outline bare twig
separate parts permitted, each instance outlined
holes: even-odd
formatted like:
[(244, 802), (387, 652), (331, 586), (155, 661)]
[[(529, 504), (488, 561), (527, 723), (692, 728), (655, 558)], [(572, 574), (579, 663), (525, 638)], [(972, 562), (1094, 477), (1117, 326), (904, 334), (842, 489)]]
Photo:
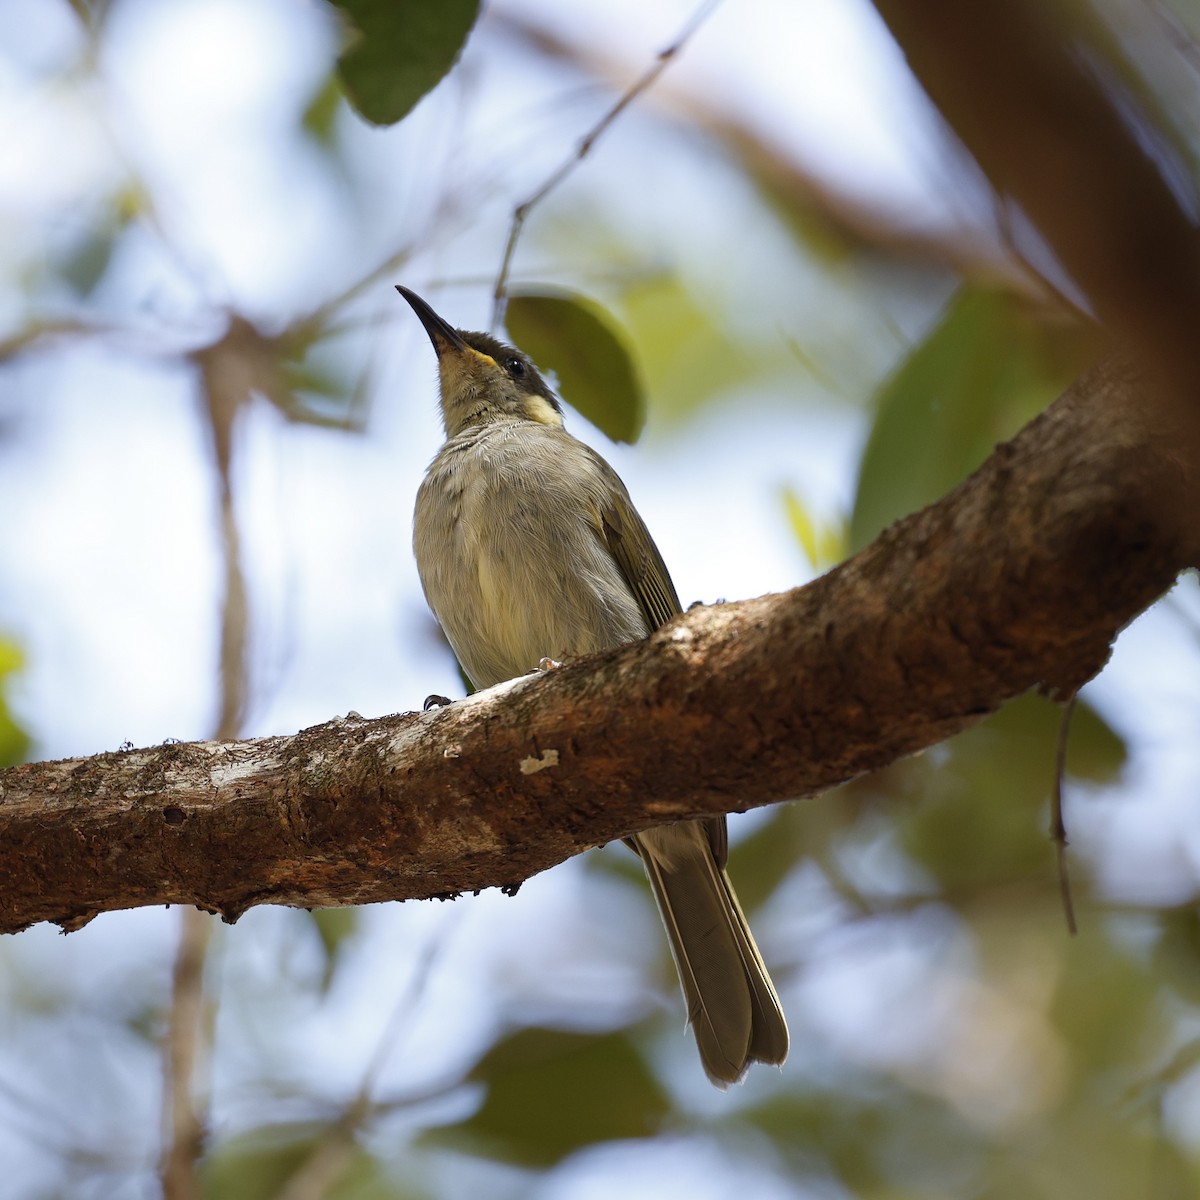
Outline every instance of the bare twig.
[(225, 571), (225, 597), (220, 646), (220, 707), (216, 736), (219, 740), (236, 737), (246, 705), (246, 651), (248, 616), (246, 588), (240, 553), (240, 538), (231, 491), (227, 486), (223, 488), (221, 518), (222, 542)]
[(1070, 726), (1075, 709), (1077, 697), (1073, 694), (1064, 706), (1059, 732), (1056, 756), (1054, 785), (1052, 793), (1050, 834), (1055, 846), (1062, 904), (1069, 933), (1075, 936), (1077, 929), (1066, 852), (1069, 844), (1063, 814), (1063, 786)]
[(356, 1143), (356, 1136), (363, 1117), (356, 1102), (348, 1106), (340, 1117), (327, 1126), (326, 1131), (276, 1196), (276, 1200), (322, 1200), (344, 1174), (350, 1162)]
[(382, 1069), (400, 1041), (404, 1027), (412, 1021), (426, 990), (435, 963), (447, 945), (450, 921), (457, 920), (458, 910), (450, 910), (449, 919), (441, 921), (423, 947), (406, 987), (402, 991), (366, 1068), (356, 1094), (345, 1107), (340, 1117), (329, 1125), (325, 1134), (288, 1180), (276, 1200), (321, 1200), (342, 1175), (352, 1155), (358, 1133), (381, 1108), (372, 1099)]
[(334, 314), (343, 309), (382, 279), (392, 276), (413, 254), (413, 244), (399, 248), (361, 277), (334, 296), (323, 302), (306, 317), (297, 322), (295, 327), (307, 326), (311, 330), (327, 330)]
[(203, 974), (212, 927), (211, 915), (192, 908), (182, 910), (181, 935), (173, 975), (170, 1021), (164, 1053), (164, 1148), (160, 1171), (164, 1200), (200, 1200), (201, 1190), (194, 1165), (203, 1149), (206, 1123), (198, 1099), (197, 1073), (207, 1058), (209, 1017), (204, 995)]
[(508, 237), (493, 293), (492, 327), (497, 330), (503, 321), (507, 298), (508, 279), (514, 254), (526, 220), (533, 209), (564, 181), (590, 152), (598, 140), (629, 105), (652, 86), (670, 63), (679, 54), (690, 39), (716, 8), (721, 0), (704, 0), (688, 20), (673, 42), (657, 54), (653, 63), (620, 97), (581, 140), (573, 153), (562, 162), (533, 194), (514, 209)]
[[(738, 116), (703, 88), (679, 83), (677, 79), (660, 83), (646, 98), (657, 110), (718, 142), (738, 162), (771, 203), (803, 220), (804, 237), (827, 238), (852, 250), (909, 263), (946, 267), (969, 278), (982, 277), (1010, 288), (1043, 294), (1037, 280), (1003, 253), (990, 229), (972, 222), (931, 227), (907, 219), (882, 202), (847, 190), (755, 122)], [(596, 44), (571, 39), (512, 11), (496, 11), (491, 20), (556, 65), (580, 71), (609, 86), (629, 75), (627, 64), (619, 57), (603, 53)], [(625, 265), (616, 270), (622, 280), (629, 280), (630, 269)], [(592, 265), (587, 274), (594, 279), (598, 272)]]

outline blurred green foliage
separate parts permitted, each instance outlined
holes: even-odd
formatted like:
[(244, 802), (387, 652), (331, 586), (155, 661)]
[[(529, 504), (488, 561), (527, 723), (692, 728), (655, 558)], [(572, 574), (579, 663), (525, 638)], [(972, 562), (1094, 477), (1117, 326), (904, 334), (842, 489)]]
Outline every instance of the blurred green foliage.
[(318, 1194), (326, 1200), (422, 1200), (429, 1195), (410, 1179), (401, 1183), (385, 1169), (379, 1160), (355, 1143), (353, 1131), (316, 1122), (279, 1126), (266, 1126), (230, 1140), (205, 1159), (201, 1180), (205, 1200), (272, 1200), (285, 1194), (289, 1185), (303, 1191), (299, 1181), (309, 1172), (308, 1194)]
[[(921, 803), (898, 828), (905, 853), (951, 894), (1038, 878), (1053, 882), (1053, 865), (1045, 807), (1054, 783), (1055, 761), (1062, 710), (1041, 697), (1029, 695), (1007, 705), (996, 714), (917, 760), (908, 784)], [(1072, 720), (1069, 745), (1068, 775), (1093, 782), (1113, 782), (1126, 756), (1122, 740), (1087, 703), (1079, 702)]]
[(277, 386), (262, 392), (291, 421), (350, 431), (362, 430), (365, 405), (363, 391), (366, 381), (364, 376), (353, 377), (354, 369), (347, 363), (335, 329), (331, 331), (322, 320), (302, 320), (279, 337), (277, 354), (278, 370)]
[(20, 648), (10, 640), (0, 637), (0, 767), (15, 765), (25, 760), (31, 748), (30, 738), (15, 720), (9, 708), (6, 693), (13, 677), (20, 671), (24, 661)]
[(820, 520), (813, 515), (796, 490), (791, 487), (783, 487), (782, 498), (790, 526), (808, 561), (815, 569), (825, 570), (842, 560), (846, 553), (846, 532), (842, 525)]
[(638, 352), (638, 361), (644, 373), (647, 393), (654, 397), (656, 419), (676, 422), (690, 417), (737, 386), (753, 386), (762, 369), (754, 353), (720, 322), (717, 312), (677, 274), (657, 274), (629, 285), (622, 294), (622, 307)]
[(323, 988), (327, 990), (342, 959), (343, 953), (359, 928), (359, 914), (357, 909), (345, 907), (305, 910), (306, 917), (310, 920), (320, 942), (323, 958), (322, 981)]
[(1048, 405), (1095, 356), (1095, 339), (1087, 329), (1008, 291), (986, 286), (964, 286), (926, 337), (905, 359), (879, 393), (876, 414), (862, 460), (849, 534), (851, 552), (860, 549), (893, 521), (941, 497), (980, 465), (997, 443), (1009, 437)]
[(547, 1168), (584, 1146), (611, 1140), (650, 1137), (661, 1128), (670, 1111), (669, 1099), (626, 1033), (591, 1034), (530, 1026), (509, 1034), (491, 1047), (466, 1078), (486, 1087), (480, 1108), (467, 1120), (428, 1132), (431, 1143), (453, 1145), (473, 1153), (527, 1166)]
[[(393, 1094), (365, 1069), (364, 1100), (302, 1059), (316, 1028), (340, 1047), (339, 990), (373, 990), (379, 962), (413, 957), (413, 943), (374, 937), (362, 912), (340, 908), (293, 915), (296, 945), (263, 942), (210, 983), (218, 1042), (238, 1045), (242, 1075), (230, 1083), (242, 1122), (215, 1123), (200, 1164), (204, 1195), (219, 1200), (305, 1195), (357, 1200), (483, 1193), (470, 1173), (493, 1163), (507, 1193), (574, 1194), (567, 1172), (589, 1147), (677, 1147), (682, 1133), (702, 1139), (749, 1177), (759, 1164), (786, 1175), (797, 1195), (878, 1200), (1167, 1200), (1200, 1194), (1200, 1154), (1175, 1112), (1193, 1115), (1200, 1060), (1193, 1013), (1200, 996), (1200, 922), (1192, 895), (1161, 906), (1113, 900), (1087, 837), (1076, 837), (1069, 856), (1081, 934), (1067, 937), (1048, 822), (1062, 709), (1031, 694), (941, 745), (819, 799), (783, 806), (735, 828), (729, 869), (775, 971), (793, 1027), (794, 1055), (783, 1073), (754, 1072), (744, 1088), (711, 1096), (685, 1040), (664, 944), (645, 986), (661, 1018), (634, 1004), (599, 1032), (580, 1032), (574, 1009), (495, 1012), (481, 1043), (417, 1098)], [(643, 238), (602, 222), (604, 195), (556, 240), (531, 221), (529, 236), (553, 261), (617, 264), (617, 283), (601, 303), (572, 290), (515, 288), (507, 312), (512, 339), (559, 376), (564, 398), (615, 441), (635, 441), (648, 415), (665, 428), (760, 392), (807, 403), (829, 346), (788, 311), (739, 324), (717, 280), (769, 216), (791, 242), (772, 264), (787, 293), (830, 305), (836, 275), (845, 312), (837, 354), (892, 365), (873, 398), (850, 511), (815, 516), (801, 486), (775, 493), (792, 534), (815, 569), (827, 568), (899, 517), (943, 495), (1060, 392), (1095, 350), (1087, 324), (997, 278), (983, 251), (916, 265), (851, 208), (840, 214), (787, 158), (740, 127), (696, 122), (719, 184), (732, 169), (756, 203), (728, 247), (699, 245), (704, 270), (648, 258)], [(23, 964), (16, 938), (0, 945), (0, 991), (8, 1030), (63, 1106), (75, 1099), (79, 1028), (109, 1054), (89, 1078), (88, 1110), (119, 1110), (127, 1075), (158, 1088), (157, 1048), (171, 999), (164, 978), (120, 980), (106, 996), (102, 968), (82, 972), (77, 994), (48, 954)], [(232, 321), (199, 352), (242, 384), (237, 403), (259, 394), (293, 421), (357, 430), (365, 381), (336, 337), (350, 302), (276, 324)], [(336, 0), (358, 32), (340, 60), (341, 89), (368, 122), (399, 121), (448, 73), (464, 46), (481, 6), (466, 0)], [(21, 283), (97, 305), (124, 236), (153, 212), (139, 185), (130, 184)], [(1083, 700), (1075, 711), (1066, 758), (1068, 833), (1113, 803), (1133, 751), (1121, 731)], [(651, 901), (632, 855), (590, 858), (603, 869), (578, 871), (582, 910), (604, 925), (615, 876), (628, 881), (651, 926)], [(341, 97), (331, 74), (295, 117), (343, 183)], [(29, 1140), (79, 1173), (109, 1169), (101, 1151), (71, 1146), (69, 1122), (53, 1108)], [(0, 639), (0, 764), (19, 762), (30, 750), (4, 699), (22, 659), (16, 645)], [(440, 1010), (417, 986), (395, 1040), (418, 1025), (440, 1038)], [(822, 401), (856, 408), (864, 399), (828, 386)], [(17, 1085), (2, 1081), (0, 1100), (26, 1116)], [(878, 335), (898, 311), (915, 334)], [(412, 154), (411, 173), (423, 182), (428, 159)], [(928, 321), (931, 292), (951, 300)], [(771, 430), (766, 406), (745, 415)], [(242, 924), (226, 940), (256, 936)]]

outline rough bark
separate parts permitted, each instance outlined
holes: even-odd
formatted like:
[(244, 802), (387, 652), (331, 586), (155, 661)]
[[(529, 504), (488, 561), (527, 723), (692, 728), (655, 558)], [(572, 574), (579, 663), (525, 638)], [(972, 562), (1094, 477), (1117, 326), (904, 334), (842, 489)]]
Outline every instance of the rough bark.
[(808, 796), (938, 742), (1033, 687), (1067, 696), (1103, 667), (1116, 633), (1198, 560), (1192, 482), (1155, 415), (1166, 411), (1126, 367), (1110, 363), (1085, 377), (942, 501), (888, 528), (871, 546), (811, 585), (788, 593), (690, 611), (643, 643), (501, 686), (440, 710), (365, 720), (354, 714), (287, 737), (165, 746), (0, 771), (0, 931), (14, 931), (41, 919), (75, 928), (101, 911), (148, 904), (189, 903), (235, 918), (253, 904), (332, 905), (452, 894), (492, 886), (508, 887), (585, 849), (671, 819), (731, 811)]

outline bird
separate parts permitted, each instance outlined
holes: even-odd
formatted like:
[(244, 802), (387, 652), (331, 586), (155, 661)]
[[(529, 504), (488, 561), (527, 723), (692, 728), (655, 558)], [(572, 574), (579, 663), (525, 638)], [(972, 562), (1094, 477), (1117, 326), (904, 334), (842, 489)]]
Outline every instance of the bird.
[[(658, 549), (616, 471), (597, 452), (565, 430), (560, 401), (527, 355), (488, 334), (455, 329), (415, 292), (396, 285), (430, 337), (437, 359), (444, 440), (417, 489), (412, 546), (424, 594), (468, 678), (481, 689), (535, 670), (541, 663), (591, 654), (644, 638), (681, 611), (678, 596)], [(671, 946), (703, 1070), (721, 1088), (740, 1081), (752, 1062), (783, 1065), (790, 1040), (780, 1001), (726, 871), (728, 844), (725, 816), (668, 823), (626, 839), (644, 866)]]

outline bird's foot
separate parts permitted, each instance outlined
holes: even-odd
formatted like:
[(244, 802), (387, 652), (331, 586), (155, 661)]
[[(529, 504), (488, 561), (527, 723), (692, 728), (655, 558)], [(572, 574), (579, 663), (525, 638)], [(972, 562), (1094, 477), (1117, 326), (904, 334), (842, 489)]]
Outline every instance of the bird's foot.
[(548, 671), (556, 669), (562, 666), (561, 662), (548, 657), (544, 657), (539, 660), (537, 669), (541, 671)]
[(450, 698), (442, 695), (435, 694), (431, 694), (424, 699), (423, 707), (423, 711), (427, 712), (435, 708), (449, 706), (452, 702)]

